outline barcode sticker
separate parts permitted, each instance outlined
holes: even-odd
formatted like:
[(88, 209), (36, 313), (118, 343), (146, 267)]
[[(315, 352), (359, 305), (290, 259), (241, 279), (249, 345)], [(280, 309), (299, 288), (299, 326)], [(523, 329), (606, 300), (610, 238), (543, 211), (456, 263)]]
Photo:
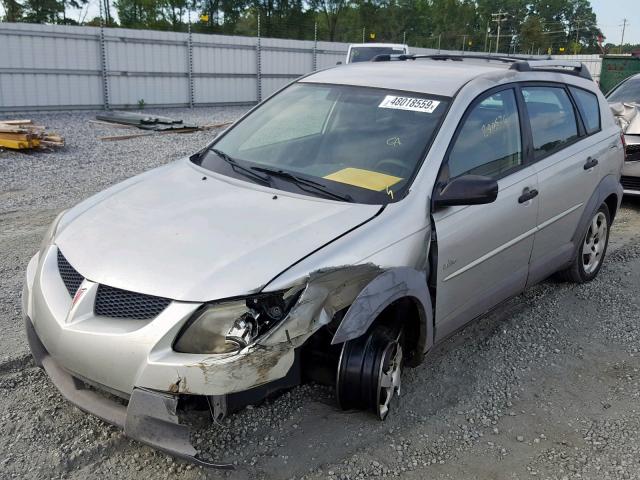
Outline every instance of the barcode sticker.
[(433, 113), (434, 111), (440, 103), (439, 101), (429, 99), (397, 96), (387, 95), (379, 105), (379, 108), (386, 108), (404, 110), (421, 112), (426, 113)]

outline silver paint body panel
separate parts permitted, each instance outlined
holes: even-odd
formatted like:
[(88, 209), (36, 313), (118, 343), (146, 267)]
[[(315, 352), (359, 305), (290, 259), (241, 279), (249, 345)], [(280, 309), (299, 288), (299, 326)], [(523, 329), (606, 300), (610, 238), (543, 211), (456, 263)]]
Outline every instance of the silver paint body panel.
[(338, 202), (310, 196), (292, 194), (223, 176), (200, 168), (185, 159), (175, 162), (148, 175), (130, 187), (91, 204), (88, 209), (59, 231), (55, 243), (78, 272), (95, 282), (142, 293), (184, 301), (201, 302), (245, 294), (258, 290), (276, 275), (304, 256), (375, 215), (380, 206)]

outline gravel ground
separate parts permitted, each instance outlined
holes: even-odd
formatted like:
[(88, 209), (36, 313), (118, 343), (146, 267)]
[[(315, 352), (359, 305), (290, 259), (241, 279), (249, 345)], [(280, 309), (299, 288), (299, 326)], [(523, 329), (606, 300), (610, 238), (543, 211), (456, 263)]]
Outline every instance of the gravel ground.
[[(336, 408), (332, 388), (304, 385), (266, 403), (231, 416), (220, 425), (210, 425), (202, 413), (191, 413), (188, 420), (195, 424), (194, 443), (212, 459), (237, 461), (238, 469), (233, 472), (208, 471), (179, 462), (124, 437), (119, 430), (81, 412), (65, 402), (29, 357), (19, 312), (22, 275), (29, 258), (37, 250), (42, 234), (56, 213), (91, 194), (132, 175), (196, 151), (212, 137), (212, 132), (154, 137), (108, 143), (95, 140), (98, 135), (120, 134), (124, 131), (86, 123), (95, 113), (30, 115), (67, 138), (68, 147), (57, 152), (24, 154), (0, 151), (0, 325), (3, 330), (0, 345), (0, 478), (185, 478), (259, 479), (263, 478), (356, 479), (376, 476), (412, 479), (525, 479), (640, 479), (640, 211), (640, 201), (625, 201), (613, 228), (609, 255), (599, 277), (589, 285), (575, 286), (549, 280), (533, 288), (451, 338), (430, 354), (423, 366), (405, 372), (401, 405), (384, 424), (363, 413), (343, 413)], [(244, 109), (159, 110), (155, 112), (205, 124), (237, 118)]]

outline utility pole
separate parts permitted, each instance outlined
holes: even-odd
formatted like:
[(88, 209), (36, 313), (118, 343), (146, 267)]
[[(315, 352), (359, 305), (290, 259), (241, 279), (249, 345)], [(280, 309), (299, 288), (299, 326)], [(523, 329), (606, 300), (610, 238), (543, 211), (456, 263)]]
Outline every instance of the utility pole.
[(487, 52), (488, 52), (487, 48), (487, 44), (490, 30), (490, 20), (488, 20), (487, 23), (486, 33), (485, 38), (484, 51)]
[(497, 28), (496, 49), (496, 53), (499, 53), (499, 44), (501, 27), (501, 23), (507, 19), (506, 16), (508, 15), (501, 10), (497, 13), (493, 13), (491, 14), (492, 18), (492, 22), (493, 21), (497, 23)]
[(466, 34), (464, 35), (463, 36), (462, 51), (464, 55), (466, 40), (467, 36)]
[(618, 53), (622, 54), (623, 45), (625, 32), (626, 26), (628, 21), (625, 17), (623, 20), (622, 29), (622, 35), (620, 45), (620, 52)]

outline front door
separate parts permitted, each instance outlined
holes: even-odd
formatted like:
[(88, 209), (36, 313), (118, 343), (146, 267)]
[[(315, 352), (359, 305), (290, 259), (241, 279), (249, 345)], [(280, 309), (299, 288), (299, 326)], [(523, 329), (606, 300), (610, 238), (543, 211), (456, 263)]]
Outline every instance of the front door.
[(462, 121), (453, 139), (439, 178), (439, 184), (466, 174), (490, 176), (498, 180), (499, 190), (496, 201), (490, 204), (439, 208), (432, 213), (437, 240), (437, 284), (435, 316), (435, 337), (439, 340), (497, 304), (523, 290), (527, 281), (529, 259), (532, 249), (538, 211), (537, 176), (534, 165), (525, 165), (521, 124), (521, 111), (516, 100), (516, 92), (512, 87), (487, 93), (472, 104)]

